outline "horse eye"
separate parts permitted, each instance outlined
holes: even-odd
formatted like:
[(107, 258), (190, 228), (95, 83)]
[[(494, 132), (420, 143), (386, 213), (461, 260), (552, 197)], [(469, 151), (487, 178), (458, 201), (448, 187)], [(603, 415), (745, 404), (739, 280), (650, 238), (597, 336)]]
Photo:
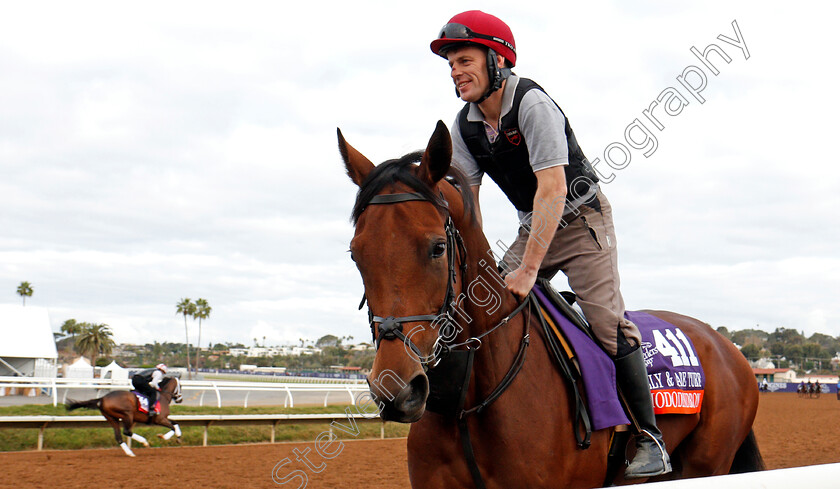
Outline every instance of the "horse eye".
[(437, 258), (442, 257), (446, 250), (446, 242), (436, 242), (432, 248), (431, 255), (433, 258)]

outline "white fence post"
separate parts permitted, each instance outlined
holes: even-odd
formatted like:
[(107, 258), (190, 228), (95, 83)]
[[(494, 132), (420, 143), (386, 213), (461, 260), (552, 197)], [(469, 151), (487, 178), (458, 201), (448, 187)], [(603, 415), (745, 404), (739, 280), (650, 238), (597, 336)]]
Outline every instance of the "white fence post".
[(213, 383), (213, 387), (216, 393), (217, 397), (217, 407), (219, 408), (223, 407), (221, 405), (221, 398), (219, 390), (217, 385), (214, 381)]
[(48, 423), (43, 423), (39, 429), (38, 437), (37, 442), (37, 450), (40, 451), (43, 449), (44, 439), (44, 433)]
[[(294, 406), (294, 402), (292, 394), (288, 386), (286, 386), (285, 389), (286, 390), (289, 402), (289, 407), (293, 408)], [(284, 402), (284, 406), (285, 408), (285, 404)]]

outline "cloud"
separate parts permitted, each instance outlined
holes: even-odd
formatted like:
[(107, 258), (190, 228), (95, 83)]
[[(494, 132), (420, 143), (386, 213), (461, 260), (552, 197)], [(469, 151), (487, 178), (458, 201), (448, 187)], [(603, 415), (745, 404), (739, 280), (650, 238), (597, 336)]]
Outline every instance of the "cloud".
[[(374, 163), (424, 147), (438, 119), (451, 124), (462, 104), (454, 96), (446, 62), (430, 53), (428, 43), (447, 18), (471, 5), (437, 1), (418, 6), (371, 3), (287, 4), (261, 1), (235, 7), (216, 2), (154, 3), (141, 10), (105, 2), (69, 4), (10, 5), (0, 22), (0, 207), (0, 293), (0, 301), (17, 302), (13, 290), (24, 279), (36, 286), (31, 302), (49, 308), (55, 329), (67, 318), (110, 323), (119, 342), (184, 341), (183, 321), (173, 310), (181, 297), (206, 297), (215, 311), (203, 325), (202, 342), (289, 342), (331, 334), (368, 338), (365, 313), (355, 310), (362, 293), (361, 280), (346, 253), (353, 231), (348, 219), (356, 189), (346, 176), (336, 148), (336, 127)], [(834, 28), (828, 5), (817, 16), (774, 2), (759, 9), (722, 2), (688, 5), (607, 1), (510, 9), (510, 3), (492, 1), (482, 8), (507, 20), (516, 34), (519, 56), (516, 72), (540, 82), (565, 110), (588, 157), (601, 157), (609, 143), (623, 140), (625, 130), (687, 66), (701, 64), (688, 49), (720, 43), (733, 60), (708, 77), (704, 104), (694, 100), (656, 135), (659, 147), (648, 159), (634, 149), (632, 162), (603, 187), (614, 207), (625, 293), (629, 307), (673, 308), (717, 325), (788, 327), (839, 335), (836, 270), (840, 171), (831, 161), (836, 97), (832, 97)], [(488, 240), (510, 242), (515, 235), (516, 215), (505, 197), (490, 183), (480, 192)], [(731, 35), (736, 18), (751, 52), (749, 60), (716, 36)]]

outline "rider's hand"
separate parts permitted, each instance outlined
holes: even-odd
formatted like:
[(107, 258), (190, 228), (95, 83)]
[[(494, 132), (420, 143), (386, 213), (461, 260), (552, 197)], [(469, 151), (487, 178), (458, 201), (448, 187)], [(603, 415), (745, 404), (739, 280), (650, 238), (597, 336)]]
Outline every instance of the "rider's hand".
[(524, 299), (530, 292), (536, 281), (538, 270), (520, 266), (519, 268), (505, 276), (506, 288), (519, 298)]

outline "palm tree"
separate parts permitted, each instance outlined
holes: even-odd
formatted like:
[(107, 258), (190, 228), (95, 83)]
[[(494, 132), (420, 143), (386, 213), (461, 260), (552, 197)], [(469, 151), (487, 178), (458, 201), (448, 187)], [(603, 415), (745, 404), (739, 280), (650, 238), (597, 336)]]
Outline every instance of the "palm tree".
[(75, 319), (67, 319), (62, 325), (60, 330), (62, 334), (69, 335), (73, 338), (75, 344), (75, 338), (77, 334), (81, 333), (82, 329), (82, 323), (78, 323)]
[(199, 320), (199, 327), (196, 357), (196, 372), (200, 367), (200, 350), (201, 328), (202, 320), (208, 318), (212, 310), (212, 308), (204, 298), (198, 298), (195, 303), (195, 311), (193, 314), (193, 318)]
[(111, 337), (112, 332), (107, 324), (101, 324), (79, 323), (80, 331), (76, 339), (76, 347), (80, 354), (84, 356), (90, 356), (92, 366), (95, 367), (97, 358), (100, 354), (105, 355), (109, 355), (116, 344)]
[(25, 301), (26, 297), (32, 297), (34, 290), (30, 283), (24, 280), (17, 288), (17, 293), (22, 297), (23, 301), (23, 306), (25, 306)]
[(75, 335), (81, 332), (82, 326), (83, 323), (79, 323), (74, 319), (68, 319), (61, 325), (60, 331), (66, 335), (69, 335), (75, 338)]
[(176, 304), (176, 314), (183, 314), (184, 318), (186, 339), (186, 343), (188, 378), (191, 379), (191, 366), (190, 359), (189, 340), (187, 322), (187, 315), (194, 315), (196, 310), (196, 305), (188, 298), (182, 298), (182, 300)]

